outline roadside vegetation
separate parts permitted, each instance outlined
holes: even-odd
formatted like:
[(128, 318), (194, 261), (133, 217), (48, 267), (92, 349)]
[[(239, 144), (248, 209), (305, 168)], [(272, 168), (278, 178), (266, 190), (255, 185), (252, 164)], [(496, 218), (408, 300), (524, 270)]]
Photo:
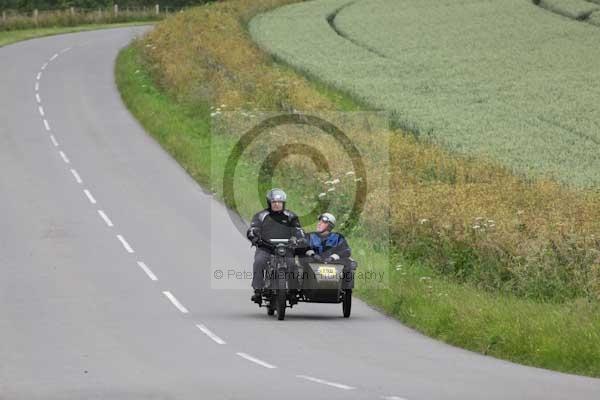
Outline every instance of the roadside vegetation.
[[(362, 268), (380, 268), (390, 276), (384, 286), (358, 281), (357, 293), (370, 303), (430, 336), (479, 352), (527, 364), (600, 377), (600, 255), (600, 195), (596, 189), (575, 189), (548, 179), (525, 178), (487, 158), (460, 155), (424, 138), (415, 127), (394, 113), (385, 132), (359, 133), (364, 127), (354, 127), (354, 139), (373, 153), (363, 154), (369, 170), (383, 172), (370, 182), (366, 212), (369, 217), (357, 228), (347, 233)], [(261, 110), (321, 112), (369, 109), (368, 97), (352, 97), (334, 88), (334, 82), (319, 81), (309, 68), (298, 68), (306, 73), (301, 75), (257, 48), (246, 29), (253, 16), (294, 0), (236, 0), (195, 8), (162, 21), (148, 35), (120, 53), (116, 68), (117, 82), (126, 104), (147, 130), (170, 152), (195, 179), (218, 194), (227, 204), (232, 203), (213, 180), (215, 165), (222, 165), (228, 155), (210, 150), (239, 139), (233, 134), (221, 134), (214, 129), (214, 114), (230, 109), (258, 115)], [(276, 181), (291, 192), (290, 208), (301, 209), (319, 193), (329, 193), (332, 178), (341, 178), (335, 192), (338, 199), (346, 199), (355, 186), (344, 183), (344, 173), (350, 172), (338, 153), (331, 153), (332, 165), (339, 161), (342, 166), (329, 177), (320, 176), (305, 160), (291, 158), (288, 164), (297, 168), (279, 168)], [(237, 189), (250, 198), (256, 198), (256, 180), (239, 180)], [(391, 257), (373, 244), (392, 238)], [(380, 158), (382, 137), (388, 137), (389, 158)], [(242, 205), (239, 210), (246, 219), (254, 209)], [(311, 68), (328, 62), (327, 58), (314, 61)], [(249, 158), (249, 171), (258, 169)], [(347, 211), (339, 203), (338, 216)], [(276, 59), (287, 59), (280, 53)]]
[(27, 29), (11, 31), (0, 31), (0, 47), (24, 40), (47, 36), (84, 31), (115, 28), (128, 26), (145, 25), (152, 22), (140, 22), (134, 23), (108, 24), (94, 24), (81, 26), (67, 27), (42, 28), (38, 29)]
[(170, 13), (176, 12), (193, 5), (203, 4), (211, 0), (171, 0), (167, 1), (151, 0), (123, 0), (119, 1), (105, 0), (42, 0), (38, 1), (24, 0), (0, 0), (0, 32), (7, 31), (69, 27), (73, 27), (85, 25), (96, 25), (155, 21), (163, 19)]

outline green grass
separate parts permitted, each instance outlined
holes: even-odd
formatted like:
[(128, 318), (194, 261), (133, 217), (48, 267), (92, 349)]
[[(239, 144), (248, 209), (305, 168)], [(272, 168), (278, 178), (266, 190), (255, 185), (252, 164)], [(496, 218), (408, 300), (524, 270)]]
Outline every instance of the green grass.
[(144, 25), (150, 24), (152, 22), (131, 22), (129, 23), (105, 24), (97, 24), (68, 27), (59, 27), (36, 29), (30, 29), (7, 31), (0, 31), (0, 47), (21, 41), (41, 37), (67, 33), (102, 29), (106, 29), (122, 27)]
[[(461, 2), (446, 0), (359, 0), (306, 1), (282, 7), (256, 17), (249, 22), (250, 33), (260, 46), (280, 60), (379, 109), (395, 111), (402, 126), (412, 127), (437, 143), (455, 152), (471, 154), (500, 162), (521, 174), (534, 177), (547, 176), (578, 187), (597, 186), (600, 182), (600, 111), (600, 97), (592, 82), (600, 81), (600, 51), (597, 44), (600, 40), (600, 31), (597, 27), (564, 18), (545, 10), (526, 0), (473, 1)], [(327, 21), (334, 15), (333, 21), (340, 37)], [(597, 6), (586, 2), (590, 10)]]
[[(593, 376), (600, 376), (600, 308), (598, 304), (579, 300), (558, 304), (549, 304), (483, 291), (467, 284), (458, 284), (435, 273), (432, 268), (403, 259), (402, 255), (394, 254), (390, 257), (373, 246), (372, 241), (358, 236), (350, 236), (350, 242), (363, 270), (388, 273), (386, 285), (380, 285), (375, 282), (357, 281), (356, 293), (372, 305), (426, 334), (452, 344), (493, 356), (540, 367)], [(117, 85), (127, 106), (151, 135), (202, 185), (218, 192), (218, 188), (213, 187), (211, 168), (222, 163), (227, 154), (211, 151), (221, 141), (226, 142), (234, 139), (212, 134), (209, 104), (199, 108), (176, 102), (156, 87), (135, 45), (123, 50), (118, 57), (116, 68)], [(237, 189), (249, 197), (255, 197), (255, 185), (242, 179)], [(290, 189), (292, 199), (300, 198), (307, 189), (300, 186)], [(339, 102), (341, 109), (353, 103), (350, 98)], [(245, 207), (241, 214), (247, 218), (253, 209)], [(337, 93), (336, 98), (345, 96)]]

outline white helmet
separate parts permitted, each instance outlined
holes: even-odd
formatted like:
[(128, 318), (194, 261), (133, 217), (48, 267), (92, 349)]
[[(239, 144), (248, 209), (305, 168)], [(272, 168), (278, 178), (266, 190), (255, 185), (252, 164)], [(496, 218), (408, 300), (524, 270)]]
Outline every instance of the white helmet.
[(324, 213), (319, 215), (318, 220), (321, 221), (328, 223), (331, 231), (333, 229), (336, 223), (336, 219), (334, 215), (330, 213)]

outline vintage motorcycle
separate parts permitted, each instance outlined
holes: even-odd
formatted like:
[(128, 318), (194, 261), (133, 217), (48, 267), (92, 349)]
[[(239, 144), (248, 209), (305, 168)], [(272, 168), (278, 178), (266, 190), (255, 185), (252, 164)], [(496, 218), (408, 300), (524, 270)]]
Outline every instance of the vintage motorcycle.
[[(340, 263), (333, 263), (317, 262), (311, 259), (306, 259), (298, 265), (295, 260), (294, 252), (298, 245), (296, 238), (289, 239), (273, 239), (269, 240), (273, 253), (267, 263), (265, 278), (265, 288), (262, 293), (263, 304), (266, 305), (268, 316), (277, 313), (278, 320), (284, 320), (287, 307), (291, 308), (299, 302), (326, 303), (341, 303), (344, 318), (349, 318), (351, 313), (353, 280), (349, 272), (344, 270), (344, 265)], [(356, 267), (356, 262), (350, 260), (353, 264), (351, 268), (352, 272)]]

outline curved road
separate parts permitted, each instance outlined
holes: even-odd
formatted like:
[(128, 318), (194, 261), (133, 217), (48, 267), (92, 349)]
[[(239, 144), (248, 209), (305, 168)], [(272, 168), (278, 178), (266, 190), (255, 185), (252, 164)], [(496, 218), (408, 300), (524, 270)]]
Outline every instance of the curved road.
[(252, 253), (245, 239), (237, 235), (222, 206), (210, 197), (146, 134), (124, 107), (114, 83), (113, 68), (117, 51), (145, 28), (127, 28), (57, 36), (24, 42), (0, 49), (0, 223), (0, 399), (407, 399), (600, 399), (600, 381), (511, 364), (457, 349), (422, 336), (356, 301), (352, 319), (342, 319), (339, 305), (302, 305), (289, 312), (285, 322), (277, 322), (249, 302), (250, 290), (211, 290), (209, 259), (248, 265)]

